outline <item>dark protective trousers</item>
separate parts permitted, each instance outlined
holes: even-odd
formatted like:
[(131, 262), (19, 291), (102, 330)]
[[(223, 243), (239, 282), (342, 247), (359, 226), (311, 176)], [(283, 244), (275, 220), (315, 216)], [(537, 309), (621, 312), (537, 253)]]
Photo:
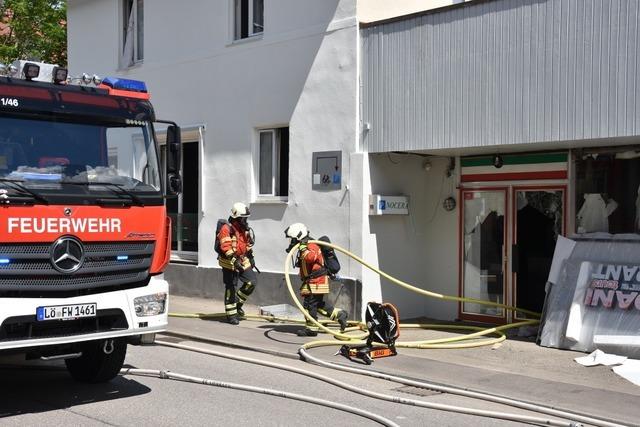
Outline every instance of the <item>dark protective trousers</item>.
[[(314, 319), (317, 320), (318, 313), (333, 320), (335, 320), (340, 310), (335, 308), (324, 300), (324, 294), (309, 294), (304, 297), (303, 302), (303, 306)], [(306, 322), (306, 329), (317, 332), (319, 328), (308, 320)]]
[[(242, 306), (254, 290), (257, 283), (257, 274), (251, 269), (238, 272), (223, 268), (223, 282), (225, 286), (225, 296), (224, 300), (226, 317), (232, 317), (237, 315), (237, 308)], [(242, 283), (241, 287), (236, 292), (236, 289), (238, 282)]]

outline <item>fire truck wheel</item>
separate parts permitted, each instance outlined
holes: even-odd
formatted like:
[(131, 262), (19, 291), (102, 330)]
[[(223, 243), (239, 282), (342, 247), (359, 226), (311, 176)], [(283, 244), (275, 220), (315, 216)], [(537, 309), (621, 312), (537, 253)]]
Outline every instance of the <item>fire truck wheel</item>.
[(94, 383), (100, 383), (107, 382), (116, 377), (123, 365), (126, 356), (127, 342), (126, 338), (117, 338), (113, 340), (113, 346), (108, 346), (109, 353), (104, 352), (105, 344), (105, 340), (87, 342), (81, 348), (83, 354), (81, 357), (72, 359), (65, 359), (65, 363), (69, 372), (74, 379), (81, 382)]

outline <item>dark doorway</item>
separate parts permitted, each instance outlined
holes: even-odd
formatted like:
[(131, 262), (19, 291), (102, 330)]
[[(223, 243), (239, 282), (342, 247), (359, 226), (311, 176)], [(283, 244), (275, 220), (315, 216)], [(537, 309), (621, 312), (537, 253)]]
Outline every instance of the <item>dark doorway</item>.
[(514, 229), (514, 242), (512, 250), (512, 269), (514, 273), (515, 287), (515, 302), (517, 307), (537, 312), (542, 312), (545, 294), (545, 288), (552, 262), (556, 243), (558, 236), (563, 234), (564, 220), (564, 189), (515, 189), (514, 191), (514, 200), (516, 211)]

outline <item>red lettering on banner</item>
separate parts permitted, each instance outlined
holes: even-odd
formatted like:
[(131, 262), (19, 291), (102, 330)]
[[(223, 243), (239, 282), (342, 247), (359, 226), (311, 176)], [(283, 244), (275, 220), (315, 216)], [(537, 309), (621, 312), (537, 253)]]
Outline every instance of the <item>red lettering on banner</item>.
[(585, 298), (584, 303), (585, 306), (590, 305), (591, 305), (591, 303), (593, 295), (593, 289), (588, 287)]
[(591, 283), (590, 287), (595, 288), (600, 288), (617, 290), (619, 287), (619, 282), (616, 280), (593, 280)]
[(616, 291), (610, 290), (606, 292), (602, 289), (595, 289), (593, 292), (593, 296), (591, 304), (593, 306), (597, 306), (600, 301), (605, 308), (611, 308), (613, 303), (613, 299)]
[[(618, 307), (621, 309), (628, 309), (636, 298), (638, 294), (638, 292), (633, 292), (629, 294), (624, 294), (624, 293), (620, 291), (616, 291), (616, 295), (618, 303)], [(636, 301), (636, 306), (637, 304), (637, 299)]]

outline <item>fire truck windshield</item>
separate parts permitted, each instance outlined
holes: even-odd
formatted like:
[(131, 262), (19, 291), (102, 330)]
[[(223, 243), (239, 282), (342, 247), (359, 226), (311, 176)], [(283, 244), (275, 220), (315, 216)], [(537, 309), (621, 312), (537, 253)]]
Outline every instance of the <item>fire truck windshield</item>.
[(60, 192), (77, 192), (80, 187), (86, 194), (112, 192), (109, 188), (115, 186), (124, 189), (125, 193), (152, 193), (158, 196), (161, 186), (158, 159), (150, 123), (127, 120), (88, 122), (86, 118), (79, 122), (58, 120), (50, 116), (36, 119), (32, 117), (4, 116), (0, 118), (0, 180), (20, 182), (22, 186), (31, 190), (46, 189), (49, 194), (56, 189)]

